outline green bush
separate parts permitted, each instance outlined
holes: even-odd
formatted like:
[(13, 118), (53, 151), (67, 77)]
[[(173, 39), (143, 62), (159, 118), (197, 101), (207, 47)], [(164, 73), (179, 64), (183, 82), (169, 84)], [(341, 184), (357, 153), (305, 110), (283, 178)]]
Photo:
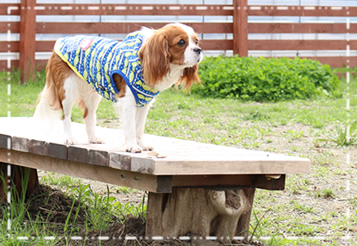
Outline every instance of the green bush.
[(297, 58), (293, 59), (285, 58), (270, 58), (240, 57), (236, 56), (230, 57), (221, 57), (209, 57), (204, 59), (200, 66), (200, 77), (203, 83), (200, 85), (193, 87), (192, 92), (205, 96), (224, 98), (238, 98), (247, 100), (262, 101), (277, 101), (295, 99), (305, 99), (323, 95), (335, 96), (339, 95), (337, 88), (339, 84), (338, 76), (334, 75), (329, 65), (322, 65), (319, 61)]

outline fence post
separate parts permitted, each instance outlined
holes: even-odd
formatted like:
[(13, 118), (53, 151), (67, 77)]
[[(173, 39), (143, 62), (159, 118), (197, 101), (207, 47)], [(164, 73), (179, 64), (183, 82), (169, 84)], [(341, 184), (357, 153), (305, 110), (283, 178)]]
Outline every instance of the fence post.
[(19, 30), (20, 34), (19, 51), (19, 64), (21, 75), (21, 82), (25, 83), (29, 80), (34, 81), (35, 77), (35, 57), (36, 35), (36, 14), (35, 10), (36, 0), (21, 0), (20, 7), (20, 21)]
[(248, 7), (247, 0), (233, 0), (233, 8), (234, 6), (233, 15), (233, 50), (234, 54), (239, 54), (239, 56), (248, 56)]

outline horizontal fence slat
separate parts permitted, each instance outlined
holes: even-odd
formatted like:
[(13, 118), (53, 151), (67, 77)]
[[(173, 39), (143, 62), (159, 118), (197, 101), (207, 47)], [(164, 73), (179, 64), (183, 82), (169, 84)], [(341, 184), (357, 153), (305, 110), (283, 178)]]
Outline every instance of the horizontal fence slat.
[(317, 60), (321, 62), (323, 64), (328, 64), (332, 67), (345, 67), (347, 59), (349, 59), (349, 66), (357, 66), (357, 57), (331, 57), (325, 56), (327, 57), (300, 57), (303, 58)]
[(52, 52), (54, 47), (55, 41), (37, 41), (36, 44), (36, 52)]
[[(323, 64), (328, 64), (332, 67), (345, 67), (347, 63), (347, 58), (349, 61), (349, 66), (352, 67), (357, 67), (357, 56), (353, 56), (349, 57), (342, 56), (338, 57), (334, 56), (322, 56), (318, 57), (301, 57), (299, 58), (304, 58), (316, 60), (320, 61)], [(47, 60), (36, 60), (35, 63), (37, 70), (41, 70), (41, 69), (45, 68), (46, 64), (47, 64)], [(8, 69), (7, 65), (7, 61), (3, 60), (0, 60), (0, 71), (10, 71), (13, 69)], [(16, 60), (12, 60), (11, 62), (11, 66), (17, 69), (19, 62), (20, 61)], [(295, 58), (293, 57), (287, 57), (290, 58)]]
[[(12, 70), (16, 70), (19, 66), (19, 60), (11, 60), (11, 67), (9, 70), (8, 65), (6, 60), (0, 60), (0, 71), (7, 71), (11, 72)], [(46, 65), (48, 60), (35, 60), (35, 66), (37, 71), (44, 69)]]
[(249, 50), (346, 50), (347, 44), (349, 44), (351, 49), (357, 49), (357, 40), (345, 41), (347, 40), (249, 40), (248, 45)]
[(19, 33), (19, 22), (0, 22), (0, 33), (8, 33), (9, 30), (12, 33)]
[(318, 17), (323, 16), (329, 17), (334, 16), (356, 16), (357, 12), (357, 7), (346, 7), (324, 6), (266, 6), (257, 6), (251, 5), (248, 9), (248, 15), (253, 16), (314, 16)]
[[(95, 34), (99, 33), (104, 34), (122, 33), (126, 34), (135, 31), (140, 30), (143, 26), (151, 28), (158, 29), (169, 23), (129, 23), (125, 22), (117, 23), (86, 23), (82, 22), (70, 23), (65, 23), (61, 22), (57, 23), (41, 22), (36, 23), (36, 33), (41, 34), (56, 34), (60, 33), (65, 34), (80, 34), (78, 33), (89, 34), (87, 33)], [(233, 26), (232, 23), (183, 23), (190, 26), (198, 33), (232, 33)]]
[(11, 72), (13, 68), (18, 68), (19, 64), (19, 61), (17, 60), (11, 60), (10, 62), (11, 66), (9, 69), (8, 65), (8, 61), (6, 60), (0, 60), (0, 71), (6, 71)]
[(248, 23), (248, 33), (336, 33), (356, 33), (357, 29), (357, 24), (350, 24), (350, 28), (348, 31), (345, 23), (332, 23), (334, 24), (328, 23)]
[[(233, 5), (179, 5), (157, 4), (37, 4), (35, 8), (38, 15), (181, 15), (216, 16), (231, 16), (233, 13)], [(357, 16), (357, 7), (314, 6), (286, 6), (266, 5), (262, 6), (252, 5), (248, 7), (248, 15), (253, 16), (324, 16), (328, 17), (333, 16), (347, 16), (352, 17)], [(19, 4), (5, 3), (0, 3), (0, 15), (19, 15)]]
[(209, 50), (233, 50), (233, 40), (201, 40), (200, 43), (200, 47), (204, 50), (202, 51)]
[(19, 50), (19, 42), (17, 41), (9, 41), (11, 42), (5, 41), (0, 41), (0, 52), (18, 52)]
[[(233, 48), (233, 41), (231, 40), (201, 40), (200, 43), (200, 47), (204, 50), (232, 50)], [(53, 46), (54, 48), (55, 41), (37, 41), (36, 44), (36, 52), (49, 52), (53, 51)], [(14, 52), (18, 52), (18, 48), (17, 50), (13, 50)], [(0, 53), (1, 51), (1, 46), (0, 47)], [(16, 42), (15, 45), (16, 47)], [(0, 44), (1, 45), (1, 41)]]
[[(352, 40), (348, 41), (344, 40), (249, 40), (248, 45), (248, 50), (346, 50), (347, 43), (350, 47), (350, 50), (357, 50), (357, 40)], [(201, 40), (200, 45), (203, 50), (233, 50), (233, 40)], [(19, 52), (19, 42), (17, 41), (5, 42), (7, 41), (0, 41), (0, 52)], [(55, 41), (36, 41), (36, 52), (51, 52), (53, 49)]]
[(20, 6), (20, 4), (6, 3), (0, 3), (0, 15), (19, 15), (20, 11), (19, 12)]
[(176, 15), (183, 16), (181, 15), (204, 16), (229, 16), (233, 15), (233, 8), (228, 5), (180, 5), (158, 4), (40, 4), (36, 6), (37, 15)]
[[(71, 34), (80, 33), (127, 33), (138, 30), (143, 26), (157, 29), (169, 23), (135, 23), (127, 22), (109, 23), (99, 22), (95, 23), (83, 22), (68, 23), (58, 22), (37, 22), (36, 27), (37, 33), (48, 33), (46, 34), (65, 33)], [(357, 23), (351, 23), (348, 31), (345, 23), (333, 23), (335, 24), (327, 23), (248, 23), (248, 32), (251, 33), (329, 33), (357, 33)], [(233, 23), (184, 23), (194, 28), (197, 33), (233, 33)], [(9, 29), (11, 33), (19, 33), (19, 22), (0, 22), (0, 33), (7, 33)]]

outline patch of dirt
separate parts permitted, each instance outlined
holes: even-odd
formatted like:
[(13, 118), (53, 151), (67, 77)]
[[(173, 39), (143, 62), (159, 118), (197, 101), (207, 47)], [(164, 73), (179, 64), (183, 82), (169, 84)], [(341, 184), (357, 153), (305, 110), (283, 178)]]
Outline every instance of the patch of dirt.
[[(81, 237), (85, 241), (85, 245), (91, 246), (95, 246), (99, 244), (98, 236), (102, 238), (100, 245), (108, 246), (121, 245), (135, 245), (156, 246), (160, 245), (185, 246), (192, 245), (197, 246), (201, 246), (205, 245), (210, 246), (224, 245), (217, 241), (197, 240), (189, 240), (185, 241), (175, 240), (150, 240), (145, 238), (145, 225), (142, 218), (128, 217), (123, 224), (115, 222), (110, 225), (108, 230), (104, 231), (95, 230), (89, 232), (85, 230), (86, 214), (86, 206), (80, 205), (78, 201), (67, 195), (62, 190), (53, 189), (52, 187), (41, 184), (31, 196), (27, 204), (28, 207), (25, 222), (30, 221), (36, 221), (37, 218), (44, 218), (39, 221), (46, 221), (46, 226), (51, 228), (51, 231), (63, 236), (63, 229), (69, 219), (69, 225), (74, 224), (82, 229), (76, 234), (71, 236)], [(250, 244), (236, 241), (228, 245), (264, 245), (258, 242)], [(83, 240), (71, 240), (68, 245), (83, 245)], [(66, 243), (65, 238), (58, 244)]]
[(81, 224), (85, 224), (85, 208), (81, 209), (80, 208), (78, 201), (73, 201), (73, 199), (67, 196), (60, 190), (56, 190), (51, 188), (50, 186), (40, 185), (31, 196), (28, 203), (28, 212), (25, 218), (29, 220), (34, 220), (34, 218), (38, 217), (47, 218), (48, 223), (59, 224), (65, 224), (67, 219), (73, 222), (75, 219), (75, 215), (78, 213), (76, 220), (77, 223)]

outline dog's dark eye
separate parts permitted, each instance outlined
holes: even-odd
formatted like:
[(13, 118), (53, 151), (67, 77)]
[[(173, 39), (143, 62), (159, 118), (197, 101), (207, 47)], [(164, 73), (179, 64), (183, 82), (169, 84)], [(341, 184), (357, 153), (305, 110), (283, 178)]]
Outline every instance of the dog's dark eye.
[(199, 42), (197, 38), (195, 41), (196, 46), (197, 44), (198, 46), (198, 42)]
[(177, 43), (177, 44), (182, 47), (183, 46), (187, 45), (186, 44), (186, 41), (182, 39)]

